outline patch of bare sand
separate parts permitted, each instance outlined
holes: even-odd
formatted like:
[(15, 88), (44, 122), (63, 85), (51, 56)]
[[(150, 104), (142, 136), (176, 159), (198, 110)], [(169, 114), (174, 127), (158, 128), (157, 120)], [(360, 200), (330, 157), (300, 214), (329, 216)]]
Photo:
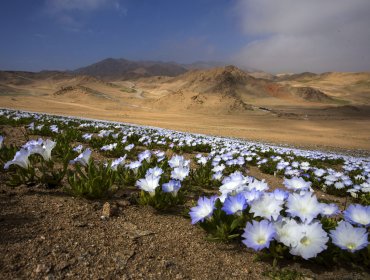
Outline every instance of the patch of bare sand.
[(41, 98), (27, 96), (19, 97), (3, 96), (0, 103), (2, 107), (49, 113), (126, 122), (130, 123), (154, 126), (188, 132), (240, 138), (268, 142), (293, 145), (298, 147), (351, 150), (361, 149), (370, 152), (370, 120), (365, 118), (361, 119), (331, 119), (317, 118), (313, 120), (308, 120), (293, 118), (280, 118), (273, 114), (256, 112), (252, 111), (236, 115), (215, 115), (211, 112), (207, 114), (183, 113), (174, 113), (154, 111), (142, 106), (123, 102), (106, 101), (102, 100), (98, 102), (87, 99), (78, 102), (62, 101), (47, 97)]

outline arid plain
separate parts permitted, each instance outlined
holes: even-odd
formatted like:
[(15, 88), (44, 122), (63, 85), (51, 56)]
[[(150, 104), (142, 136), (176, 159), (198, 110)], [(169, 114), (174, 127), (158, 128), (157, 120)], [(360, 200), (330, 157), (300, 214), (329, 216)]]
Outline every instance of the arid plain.
[(278, 75), (274, 76), (266, 73), (242, 71), (233, 65), (208, 69), (191, 70), (173, 77), (152, 75), (143, 75), (139, 68), (134, 76), (127, 78), (93, 76), (85, 73), (44, 71), (37, 73), (0, 71), (0, 107), (73, 116), (111, 120), (154, 126), (190, 132), (241, 138), (279, 144), (286, 144), (299, 147), (335, 150), (370, 150), (370, 73), (332, 73), (316, 74), (310, 73)]

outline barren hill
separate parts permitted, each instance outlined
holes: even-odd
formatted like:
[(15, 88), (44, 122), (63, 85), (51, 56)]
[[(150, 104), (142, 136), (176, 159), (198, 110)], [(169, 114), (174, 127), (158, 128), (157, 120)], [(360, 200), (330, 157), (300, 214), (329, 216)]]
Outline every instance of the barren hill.
[(238, 114), (247, 110), (255, 110), (262, 106), (269, 105), (282, 105), (303, 103), (307, 102), (312, 103), (326, 103), (334, 101), (323, 92), (312, 87), (296, 87), (280, 84), (270, 80), (260, 78), (256, 78), (236, 67), (231, 66), (219, 67), (210, 69), (192, 70), (173, 78), (160, 79), (160, 77), (143, 79), (138, 80), (138, 86), (147, 92), (150, 92), (154, 98), (158, 98), (151, 106), (164, 110), (181, 111), (204, 112), (219, 114), (220, 113), (231, 113)]
[(270, 79), (264, 74), (262, 79), (252, 73), (243, 71), (233, 66), (228, 66), (208, 69), (192, 70), (174, 77), (164, 76), (153, 76), (121, 81), (121, 79), (109, 81), (90, 76), (68, 72), (46, 71), (37, 73), (16, 71), (0, 71), (0, 103), (2, 107), (15, 108), (35, 111), (106, 119), (171, 128), (180, 130), (248, 138), (281, 143), (351, 147), (369, 148), (369, 136), (368, 129), (370, 117), (370, 73), (326, 73), (318, 75), (305, 74), (298, 76), (294, 79), (278, 80), (278, 74)]
[(111, 81), (114, 80), (123, 80), (134, 79), (142, 77), (161, 76), (176, 76), (180, 74), (185, 73), (187, 69), (175, 63), (160, 62), (152, 61), (132, 61), (124, 59), (118, 59), (108, 58), (96, 63), (74, 70), (75, 73), (93, 76), (102, 79)]

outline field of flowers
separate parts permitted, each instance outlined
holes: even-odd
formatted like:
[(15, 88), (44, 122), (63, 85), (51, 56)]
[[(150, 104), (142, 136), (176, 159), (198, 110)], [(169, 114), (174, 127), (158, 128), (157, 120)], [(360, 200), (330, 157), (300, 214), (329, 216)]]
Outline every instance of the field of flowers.
[[(280, 259), (303, 259), (325, 264), (350, 263), (368, 268), (370, 264), (369, 230), (370, 226), (370, 159), (320, 152), (281, 147), (232, 139), (191, 134), (163, 129), (103, 121), (72, 118), (8, 110), (1, 110), (0, 115), (0, 127), (23, 127), (26, 142), (18, 145), (0, 135), (0, 162), (8, 187), (41, 185), (46, 188), (59, 188), (73, 196), (95, 199), (110, 197), (117, 191), (126, 191), (131, 194), (132, 201), (140, 205), (149, 205), (160, 211), (181, 211), (190, 218), (188, 222), (205, 229), (208, 240), (217, 240), (227, 242), (242, 242), (245, 246), (258, 252), (258, 257), (272, 260), (275, 265)], [(261, 173), (283, 179), (281, 186), (271, 186), (264, 180), (259, 180), (247, 174), (250, 167), (258, 168)], [(329, 194), (324, 198), (316, 195), (319, 191)], [(328, 197), (341, 198), (332, 201)]]

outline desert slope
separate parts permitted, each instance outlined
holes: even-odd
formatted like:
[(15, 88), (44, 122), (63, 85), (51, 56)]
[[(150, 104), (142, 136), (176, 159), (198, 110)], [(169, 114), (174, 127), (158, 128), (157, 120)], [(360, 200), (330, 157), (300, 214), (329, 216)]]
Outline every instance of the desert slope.
[(369, 89), (366, 85), (369, 73), (327, 73), (319, 75), (303, 74), (293, 80), (280, 78), (276, 80), (257, 78), (233, 66), (199, 70), (192, 70), (175, 77), (155, 76), (129, 80), (104, 81), (95, 77), (73, 73), (46, 71), (37, 73), (25, 72), (0, 72), (0, 107), (15, 108), (35, 111), (122, 121), (208, 134), (237, 137), (262, 141), (291, 144), (297, 146), (342, 149), (364, 149), (370, 151), (370, 106), (367, 102), (370, 97)]

